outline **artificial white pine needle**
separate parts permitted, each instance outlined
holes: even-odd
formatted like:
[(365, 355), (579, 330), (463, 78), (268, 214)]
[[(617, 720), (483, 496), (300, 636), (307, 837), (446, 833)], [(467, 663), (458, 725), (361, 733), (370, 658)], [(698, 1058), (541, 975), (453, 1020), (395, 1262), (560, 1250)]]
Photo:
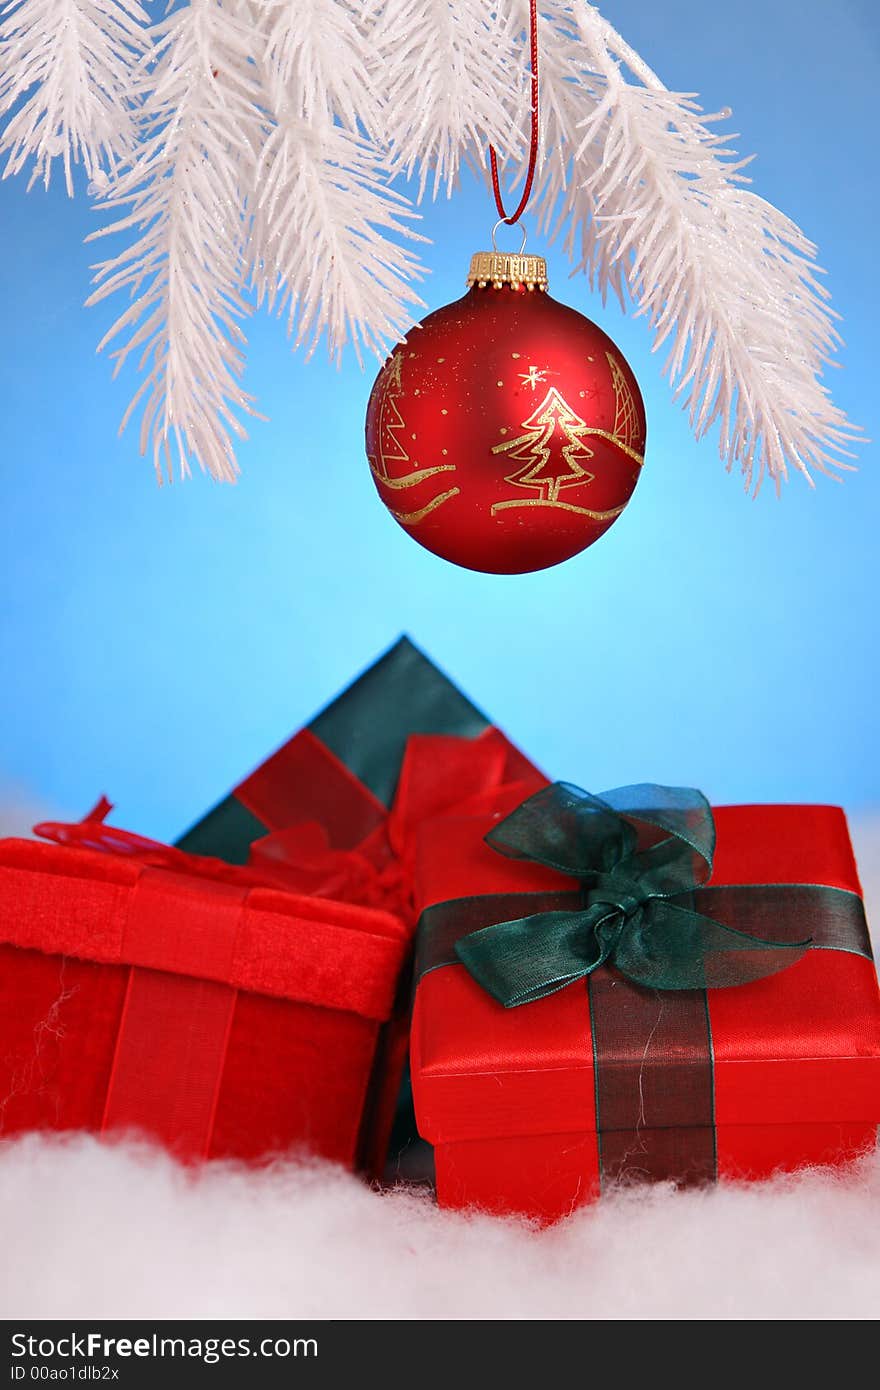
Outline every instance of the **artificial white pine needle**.
[(252, 275), (259, 302), (285, 315), (296, 346), (306, 345), (310, 354), (325, 331), (331, 353), (338, 358), (345, 343), (351, 340), (360, 361), (362, 345), (382, 357), (388, 343), (398, 340), (412, 323), (412, 305), (420, 303), (407, 282), (420, 269), (414, 255), (382, 235), (381, 227), (401, 235), (413, 235), (402, 219), (413, 215), (406, 201), (389, 190), (371, 144), (329, 122), (319, 129), (292, 115), (281, 116), (264, 143), (257, 171), (254, 216)]
[(366, 4), (366, 24), (372, 11), (377, 18), (369, 30), (374, 58), (376, 85), (383, 95), (383, 133), (395, 167), (418, 177), (420, 199), (433, 173), (432, 190), (434, 197), (442, 186), (451, 195), (463, 158), (484, 165), (489, 143), (515, 154), (522, 142), (519, 125), (509, 119), (510, 99), (525, 94), (527, 74), (519, 35), (506, 16), (507, 7), (480, 0), (385, 0), (380, 4)]
[(142, 405), (140, 451), (151, 447), (156, 473), (172, 476), (175, 453), (182, 476), (188, 474), (190, 454), (216, 479), (233, 481), (238, 471), (231, 436), (247, 437), (235, 411), (254, 414), (252, 399), (240, 386), (246, 341), (239, 322), (251, 310), (241, 294), (244, 200), (262, 137), (262, 119), (250, 55), (250, 32), (230, 7), (213, 0), (193, 0), (153, 29), (156, 63), (141, 81), (144, 129), (138, 156), (119, 174), (102, 206), (127, 212), (92, 237), (127, 231), (136, 237), (119, 255), (96, 266), (96, 289), (87, 302), (92, 305), (118, 290), (128, 290), (133, 301), (98, 346), (124, 338), (113, 354), (117, 372), (134, 351), (146, 376), (122, 423), (124, 429), (135, 407)]
[(0, 116), (16, 107), (0, 138), (0, 151), (9, 153), (3, 177), (18, 173), (32, 159), (31, 185), (40, 176), (48, 189), (54, 159), (61, 158), (68, 195), (73, 195), (72, 167), (81, 160), (89, 179), (131, 151), (136, 140), (131, 107), (131, 68), (148, 49), (147, 14), (135, 0), (11, 0), (0, 9)]
[(370, 40), (347, 6), (335, 0), (257, 0), (252, 6), (255, 19), (266, 24), (257, 59), (267, 123), (254, 175), (248, 262), (258, 301), (285, 315), (296, 346), (305, 345), (310, 354), (325, 331), (330, 352), (337, 358), (350, 340), (360, 361), (363, 346), (380, 356), (410, 327), (417, 299), (408, 282), (421, 271), (415, 254), (387, 236), (417, 240), (408, 223), (415, 215), (406, 199), (388, 187), (390, 174), (375, 143), (360, 132), (378, 124), (380, 104), (368, 71)]
[(251, 0), (252, 19), (260, 35), (259, 46), (268, 94), (276, 109), (285, 106), (293, 96), (299, 114), (308, 123), (330, 116), (353, 132), (362, 127), (374, 135), (379, 128), (381, 101), (373, 82), (373, 51), (359, 0)]

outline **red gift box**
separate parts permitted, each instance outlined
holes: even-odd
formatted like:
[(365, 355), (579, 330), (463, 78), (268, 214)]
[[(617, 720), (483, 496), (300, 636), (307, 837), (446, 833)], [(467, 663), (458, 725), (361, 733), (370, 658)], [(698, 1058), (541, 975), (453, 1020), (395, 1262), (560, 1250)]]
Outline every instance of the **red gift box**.
[[(78, 825), (43, 825), (37, 831), (64, 847), (21, 841), (0, 841), (0, 1082), (9, 1098), (0, 1115), (0, 1134), (39, 1128), (141, 1131), (154, 1136), (181, 1157), (259, 1157), (301, 1144), (320, 1155), (380, 1172), (408, 1033), (408, 965), (415, 919), (411, 897), (414, 836), (421, 822), (490, 794), (529, 766), (498, 730), (487, 728), (475, 738), (412, 734), (407, 738), (390, 809), (376, 804), (375, 823), (349, 848), (334, 847), (322, 821), (303, 821), (253, 841), (242, 866), (149, 841), (105, 824), (106, 800)], [(279, 787), (293, 747), (301, 775), (310, 765), (314, 780), (294, 795), (315, 797), (332, 754), (303, 732), (258, 774)], [(367, 804), (367, 789), (350, 778), (349, 806)]]
[(194, 861), (198, 872), (188, 872), (184, 854), (164, 868), (133, 857), (17, 840), (0, 841), (0, 1131), (5, 1136), (33, 1129), (141, 1132), (161, 1141), (178, 1156), (256, 1159), (301, 1145), (330, 1159), (353, 1165), (380, 1029), (391, 1013), (410, 933), (388, 912), (252, 885), (242, 872)]
[[(557, 1220), (613, 1182), (650, 1178), (692, 1183), (719, 1178), (758, 1178), (812, 1164), (841, 1164), (874, 1145), (880, 1113), (880, 993), (865, 934), (857, 950), (811, 948), (784, 972), (740, 986), (699, 991), (649, 991), (630, 982), (610, 966), (523, 1007), (502, 1008), (457, 961), (429, 969), (417, 984), (410, 1059), (418, 1130), (434, 1147), (438, 1201), (444, 1206), (523, 1214), (543, 1222)], [(859, 884), (844, 815), (837, 808), (802, 806), (738, 806), (716, 810), (717, 850), (710, 885), (817, 884), (859, 895)], [(486, 921), (525, 916), (523, 893), (543, 896), (542, 910), (571, 895), (574, 881), (547, 867), (497, 854), (482, 837), (523, 800), (521, 789), (511, 788), (468, 815), (448, 818), (423, 828), (416, 878), (420, 906), (505, 894)]]

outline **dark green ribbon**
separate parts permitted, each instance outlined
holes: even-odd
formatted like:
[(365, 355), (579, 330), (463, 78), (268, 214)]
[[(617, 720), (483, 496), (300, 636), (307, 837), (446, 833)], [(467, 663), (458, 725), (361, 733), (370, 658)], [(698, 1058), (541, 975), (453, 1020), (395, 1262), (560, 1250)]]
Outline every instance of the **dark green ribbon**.
[(505, 1007), (516, 1007), (557, 991), (608, 963), (638, 985), (664, 990), (690, 990), (739, 985), (778, 972), (800, 958), (811, 945), (811, 937), (795, 940), (765, 939), (760, 930), (776, 923), (790, 931), (790, 892), (813, 908), (800, 918), (808, 924), (819, 906), (846, 914), (849, 905), (836, 902), (854, 896), (837, 889), (798, 885), (760, 885), (708, 888), (715, 845), (715, 825), (708, 801), (698, 790), (646, 784), (619, 788), (596, 797), (567, 783), (557, 783), (533, 795), (487, 835), (486, 842), (504, 855), (548, 866), (581, 881), (581, 904), (569, 910), (544, 911), (487, 926), (457, 939), (453, 951), (477, 982)]

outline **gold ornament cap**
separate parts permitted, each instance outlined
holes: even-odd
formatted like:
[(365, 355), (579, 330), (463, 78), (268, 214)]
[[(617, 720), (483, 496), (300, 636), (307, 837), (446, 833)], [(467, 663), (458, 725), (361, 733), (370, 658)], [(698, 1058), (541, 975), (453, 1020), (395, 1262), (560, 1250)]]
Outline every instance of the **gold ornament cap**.
[(524, 287), (529, 291), (546, 291), (548, 287), (546, 259), (539, 256), (492, 252), (476, 252), (471, 259), (466, 285), (484, 289), (488, 287), (499, 289), (507, 285), (514, 289)]
[(548, 287), (547, 266), (544, 257), (524, 254), (526, 235), (523, 228), (520, 250), (515, 253), (499, 252), (495, 244), (495, 236), (503, 221), (498, 221), (492, 233), (493, 251), (481, 251), (472, 255), (467, 280), (468, 287), (476, 285), (479, 289), (491, 288), (500, 289), (507, 285), (514, 289), (523, 287), (529, 291), (546, 291)]

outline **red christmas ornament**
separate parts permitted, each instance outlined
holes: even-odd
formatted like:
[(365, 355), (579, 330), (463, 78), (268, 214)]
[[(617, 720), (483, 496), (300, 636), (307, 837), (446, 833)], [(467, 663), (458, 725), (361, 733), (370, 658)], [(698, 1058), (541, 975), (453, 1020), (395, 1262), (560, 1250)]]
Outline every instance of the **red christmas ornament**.
[(367, 410), (366, 449), (379, 495), (394, 518), (418, 542), (436, 554), (463, 567), (492, 574), (538, 571), (570, 558), (597, 540), (621, 514), (638, 480), (645, 448), (645, 414), (635, 375), (612, 340), (593, 322), (547, 295), (546, 264), (542, 258), (493, 252), (473, 256), (465, 297), (428, 315), (389, 356), (374, 385)]

